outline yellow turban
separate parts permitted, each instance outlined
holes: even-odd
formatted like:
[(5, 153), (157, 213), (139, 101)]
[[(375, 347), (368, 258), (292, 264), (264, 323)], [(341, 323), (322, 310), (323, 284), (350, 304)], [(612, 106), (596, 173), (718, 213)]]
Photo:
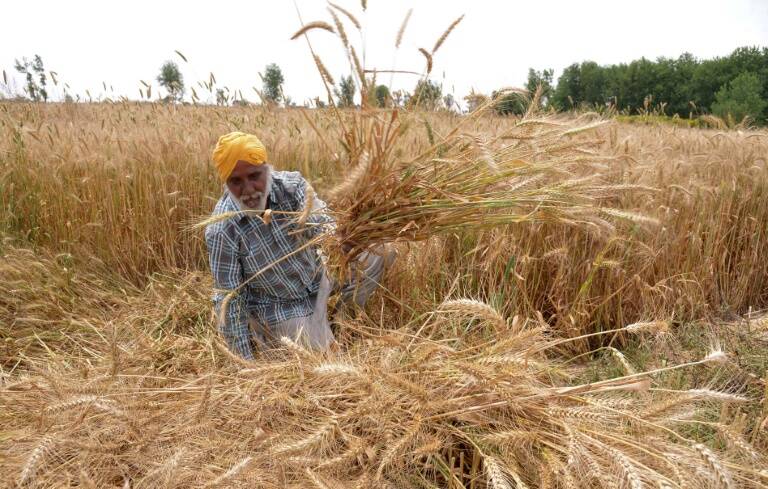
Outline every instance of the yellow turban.
[(258, 165), (266, 163), (267, 158), (267, 153), (265, 148), (261, 141), (255, 136), (241, 132), (232, 132), (220, 137), (212, 155), (214, 164), (222, 182), (225, 182), (231, 174), (239, 160), (243, 160), (253, 165)]

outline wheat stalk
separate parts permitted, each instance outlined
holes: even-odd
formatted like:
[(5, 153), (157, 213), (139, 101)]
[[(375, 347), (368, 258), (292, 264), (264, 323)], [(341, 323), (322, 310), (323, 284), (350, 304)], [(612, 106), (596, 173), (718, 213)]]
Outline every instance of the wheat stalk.
[(206, 483), (204, 487), (215, 487), (220, 485), (226, 482), (230, 482), (236, 477), (240, 475), (248, 466), (252, 462), (252, 457), (248, 456), (243, 459), (228, 470), (224, 473), (210, 482)]
[(328, 11), (330, 14), (336, 27), (336, 31), (343, 44), (345, 49), (349, 49), (350, 44), (345, 30), (341, 21), (333, 9), (329, 8)]
[(746, 402), (750, 399), (736, 394), (708, 389), (700, 388), (702, 389), (689, 389), (685, 391), (680, 391), (682, 394), (701, 399), (710, 399), (725, 402)]
[(404, 33), (413, 11), (413, 8), (409, 9), (404, 18), (397, 33), (395, 45), (395, 48), (398, 49), (402, 41)]
[(724, 439), (732, 446), (753, 460), (759, 460), (761, 457), (755, 448), (742, 436), (730, 427), (716, 422), (714, 426)]
[(300, 226), (304, 226), (312, 213), (314, 206), (316, 195), (314, 189), (308, 185), (305, 191), (305, 199), (302, 211), (297, 218), (297, 224)]
[(512, 486), (500, 464), (495, 458), (485, 455), (483, 458), (483, 467), (484, 467), (489, 485), (493, 489), (512, 489)]
[(297, 355), (297, 357), (310, 360), (314, 358), (312, 354), (302, 346), (290, 338), (284, 336), (280, 338), (280, 343), (286, 348), (292, 352)]
[(719, 460), (711, 450), (704, 445), (699, 443), (697, 443), (692, 446), (696, 452), (705, 462), (711, 473), (715, 475), (719, 487), (726, 489), (732, 489), (734, 486), (732, 482), (731, 477)]
[(637, 372), (628, 361), (622, 352), (612, 347), (606, 347), (610, 352), (621, 364), (626, 374), (634, 374)]
[(343, 14), (352, 22), (355, 27), (359, 30), (362, 28), (360, 23), (351, 12), (336, 4), (329, 1), (329, 5)]
[(312, 372), (318, 375), (336, 376), (337, 375), (349, 375), (359, 377), (363, 376), (362, 375), (359, 369), (353, 365), (340, 363), (324, 363), (313, 368)]
[(354, 46), (350, 46), (349, 51), (351, 57), (353, 61), (353, 65), (360, 81), (361, 87), (364, 88), (367, 86), (367, 80), (364, 74), (364, 68), (358, 57), (354, 48)]
[(53, 438), (50, 436), (45, 436), (32, 452), (31, 452), (23, 466), (18, 481), (18, 485), (23, 486), (31, 482), (42, 461), (46, 455), (52, 448), (54, 444)]
[(344, 180), (328, 192), (331, 199), (338, 198), (347, 195), (356, 189), (361, 181), (367, 176), (370, 169), (370, 159), (365, 152), (361, 157), (359, 163), (350, 171), (348, 173)]
[(93, 404), (103, 399), (101, 397), (94, 395), (82, 395), (69, 400), (60, 402), (50, 406), (47, 406), (44, 411), (47, 413), (58, 413), (69, 410), (73, 408), (85, 405)]
[(433, 64), (433, 60), (432, 55), (428, 51), (423, 48), (418, 48), (418, 51), (425, 57), (426, 63), (426, 74), (427, 74), (431, 73)]
[(326, 483), (321, 477), (314, 473), (311, 469), (307, 467), (304, 471), (307, 476), (314, 486), (319, 489), (332, 489), (331, 486)]
[(438, 310), (442, 311), (462, 314), (483, 319), (495, 327), (497, 331), (505, 331), (507, 327), (506, 321), (496, 309), (481, 301), (465, 298), (466, 299), (448, 300), (442, 303)]
[(377, 469), (375, 478), (377, 481), (381, 481), (383, 476), (383, 472), (387, 466), (391, 464), (395, 458), (402, 451), (407, 448), (421, 427), (421, 423), (416, 423), (415, 425), (408, 429), (400, 439), (388, 448), (382, 457)]
[(668, 321), (645, 321), (641, 322), (636, 322), (628, 325), (624, 327), (624, 331), (631, 333), (649, 332), (658, 333), (663, 333), (669, 331), (670, 325)]
[(310, 435), (302, 439), (289, 443), (282, 444), (272, 450), (276, 454), (281, 454), (293, 452), (310, 448), (318, 444), (326, 441), (328, 437), (338, 430), (338, 424), (336, 420), (332, 420), (324, 424)]
[(464, 18), (464, 15), (461, 15), (449, 25), (447, 29), (443, 32), (436, 42), (432, 49), (431, 54), (434, 54), (441, 46), (445, 41), (448, 36)]
[[(320, 57), (314, 54), (314, 59), (317, 67), (323, 79), (327, 84), (332, 86), (336, 84), (332, 76), (323, 63)], [(264, 220), (268, 225), (267, 219), (271, 218), (271, 209), (266, 209), (264, 215)], [(267, 214), (267, 211), (270, 211), (269, 217)]]
[(301, 36), (305, 34), (309, 31), (315, 29), (321, 29), (332, 33), (336, 33), (335, 32), (332, 26), (326, 22), (322, 21), (314, 21), (304, 25), (297, 31), (292, 35), (290, 39), (294, 40)]

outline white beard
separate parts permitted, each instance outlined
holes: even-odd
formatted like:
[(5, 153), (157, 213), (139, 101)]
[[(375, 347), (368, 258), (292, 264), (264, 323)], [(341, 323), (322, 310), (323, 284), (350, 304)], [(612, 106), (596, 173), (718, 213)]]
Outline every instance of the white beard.
[[(248, 196), (242, 195), (240, 199), (230, 193), (230, 196), (237, 206), (241, 211), (248, 210), (252, 210), (265, 211), (272, 182), (272, 170), (271, 165), (265, 165), (267, 172), (265, 190), (264, 192), (257, 192)], [(257, 198), (257, 204), (253, 206), (246, 205), (243, 201), (242, 197), (251, 198)], [(226, 191), (226, 184), (225, 189)]]

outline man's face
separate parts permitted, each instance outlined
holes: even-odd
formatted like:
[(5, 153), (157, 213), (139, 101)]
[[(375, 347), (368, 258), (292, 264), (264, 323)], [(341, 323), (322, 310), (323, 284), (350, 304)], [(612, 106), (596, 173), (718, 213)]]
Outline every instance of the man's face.
[(226, 182), (226, 186), (232, 195), (248, 208), (255, 209), (259, 208), (263, 209), (266, 204), (268, 177), (269, 170), (267, 165), (254, 165), (242, 160), (238, 160), (234, 169)]

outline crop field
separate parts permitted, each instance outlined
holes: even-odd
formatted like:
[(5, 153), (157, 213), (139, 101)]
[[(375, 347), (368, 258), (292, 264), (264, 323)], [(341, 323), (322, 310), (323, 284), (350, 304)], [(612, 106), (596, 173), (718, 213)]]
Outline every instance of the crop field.
[[(591, 113), (560, 115), (533, 112), (518, 117), (393, 109), (344, 110), (198, 106), (151, 103), (8, 103), (0, 104), (0, 477), (1, 487), (209, 487), (672, 488), (768, 488), (768, 376), (768, 133), (764, 129), (736, 131), (622, 123)], [(387, 242), (399, 255), (366, 309), (345, 311), (333, 324), (341, 348), (321, 354), (285, 338), (280, 348), (247, 362), (229, 352), (218, 333), (203, 233), (195, 225), (208, 217), (223, 190), (210, 161), (217, 137), (235, 129), (260, 136), (276, 169), (299, 170), (335, 213), (341, 231), (362, 249)], [(337, 266), (344, 265), (331, 237), (319, 243)]]

